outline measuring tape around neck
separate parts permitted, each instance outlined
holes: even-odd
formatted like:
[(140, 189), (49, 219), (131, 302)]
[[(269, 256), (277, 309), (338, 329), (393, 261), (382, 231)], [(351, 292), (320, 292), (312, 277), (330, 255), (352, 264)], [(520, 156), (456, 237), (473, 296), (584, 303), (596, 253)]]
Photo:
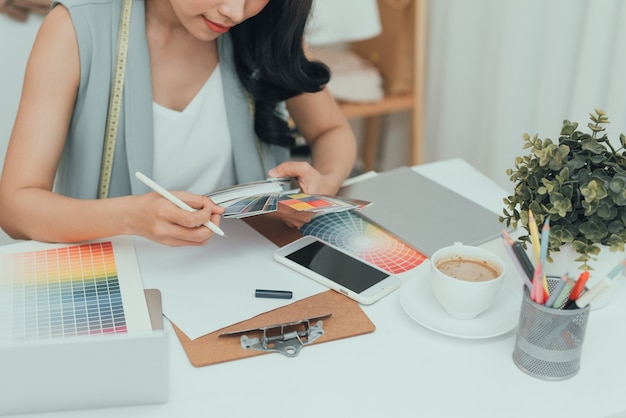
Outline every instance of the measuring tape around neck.
[(109, 101), (109, 105), (107, 118), (101, 167), (98, 194), (98, 199), (108, 198), (115, 151), (115, 145), (119, 123), (119, 116), (122, 104), (124, 83), (124, 76), (126, 65), (130, 24), (130, 17), (132, 5), (132, 0), (124, 0), (120, 22), (116, 55), (116, 59)]

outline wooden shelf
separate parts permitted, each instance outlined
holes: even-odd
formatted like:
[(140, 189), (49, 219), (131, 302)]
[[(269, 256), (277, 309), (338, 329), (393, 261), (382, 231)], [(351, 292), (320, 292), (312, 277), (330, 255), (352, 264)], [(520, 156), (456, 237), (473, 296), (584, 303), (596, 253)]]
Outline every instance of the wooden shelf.
[[(425, 71), (426, 67), (427, 7), (428, 0), (410, 0), (413, 14), (408, 19), (413, 19), (414, 25), (413, 31), (407, 31), (406, 36), (411, 36), (412, 61), (411, 65), (413, 74), (411, 93), (386, 96), (382, 101), (373, 103), (360, 103), (338, 102), (339, 106), (345, 116), (349, 119), (363, 118), (365, 122), (362, 155), (365, 170), (375, 170), (380, 139), (383, 134), (381, 130), (381, 116), (394, 112), (408, 111), (410, 124), (408, 158), (409, 165), (416, 165), (422, 163), (423, 130), (424, 114)], [(389, 10), (391, 0), (378, 0), (380, 10)], [(383, 32), (386, 26), (383, 22)], [(398, 53), (393, 50), (391, 54)]]
[(339, 106), (344, 114), (348, 119), (357, 118), (369, 117), (406, 110), (414, 108), (414, 94), (405, 94), (407, 95), (395, 96), (386, 96), (382, 101), (378, 102), (364, 103), (344, 102), (340, 101)]
[[(386, 96), (382, 101), (370, 103), (339, 102), (339, 107), (348, 119), (361, 118), (365, 118), (365, 131), (364, 144), (362, 152), (362, 156), (365, 170), (367, 171), (375, 169), (377, 155), (379, 146), (381, 126), (380, 123), (380, 116), (391, 113), (402, 111), (411, 111), (415, 109), (415, 95), (411, 94), (392, 96)], [(411, 160), (412, 164), (420, 161), (415, 160)]]

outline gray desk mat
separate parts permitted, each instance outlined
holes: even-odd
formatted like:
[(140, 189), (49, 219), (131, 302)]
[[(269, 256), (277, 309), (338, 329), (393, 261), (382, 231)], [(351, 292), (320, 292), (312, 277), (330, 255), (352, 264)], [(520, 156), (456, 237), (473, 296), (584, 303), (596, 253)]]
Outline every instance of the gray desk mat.
[(408, 167), (399, 167), (344, 187), (339, 191), (338, 195), (372, 201), (372, 205), (360, 211), (365, 218), (387, 230), (401, 240), (429, 257), (438, 249), (459, 242), (468, 245), (478, 245), (498, 237), (505, 226), (499, 222), (497, 214), (416, 172)]

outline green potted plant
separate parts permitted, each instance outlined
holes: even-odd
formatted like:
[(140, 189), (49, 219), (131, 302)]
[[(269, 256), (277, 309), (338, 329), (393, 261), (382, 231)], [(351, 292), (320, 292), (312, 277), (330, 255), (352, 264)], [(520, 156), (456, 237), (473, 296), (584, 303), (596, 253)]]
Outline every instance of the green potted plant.
[(611, 251), (623, 251), (626, 240), (626, 141), (624, 134), (620, 135), (620, 147), (616, 148), (609, 142), (604, 125), (610, 122), (604, 111), (597, 110), (590, 114), (589, 133), (578, 131), (578, 123), (565, 120), (557, 142), (525, 134), (523, 149), (529, 149), (529, 154), (515, 159), (515, 169), (507, 169), (507, 174), (514, 183), (513, 194), (504, 199), (505, 207), (499, 221), (516, 229), (519, 222), (528, 234), (518, 237), (526, 247), (530, 241), (529, 228), (529, 210), (531, 210), (540, 228), (546, 217), (549, 217), (550, 231), (547, 261), (552, 262), (551, 253), (559, 251), (566, 245), (571, 245), (577, 256), (578, 268), (582, 270), (594, 270), (589, 264), (589, 260), (596, 260), (603, 246), (609, 247)]

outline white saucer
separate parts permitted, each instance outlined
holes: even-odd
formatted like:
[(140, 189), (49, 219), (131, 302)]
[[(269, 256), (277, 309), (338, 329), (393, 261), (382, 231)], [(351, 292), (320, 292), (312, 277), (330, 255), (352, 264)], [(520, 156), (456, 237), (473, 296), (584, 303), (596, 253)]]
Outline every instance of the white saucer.
[(521, 304), (521, 295), (519, 295), (505, 283), (501, 290), (496, 303), (476, 318), (469, 320), (456, 319), (448, 314), (436, 299), (431, 289), (428, 274), (421, 274), (405, 283), (401, 288), (400, 301), (405, 312), (415, 321), (426, 328), (442, 334), (454, 337), (473, 339), (490, 338), (504, 334), (515, 328), (518, 323)]

